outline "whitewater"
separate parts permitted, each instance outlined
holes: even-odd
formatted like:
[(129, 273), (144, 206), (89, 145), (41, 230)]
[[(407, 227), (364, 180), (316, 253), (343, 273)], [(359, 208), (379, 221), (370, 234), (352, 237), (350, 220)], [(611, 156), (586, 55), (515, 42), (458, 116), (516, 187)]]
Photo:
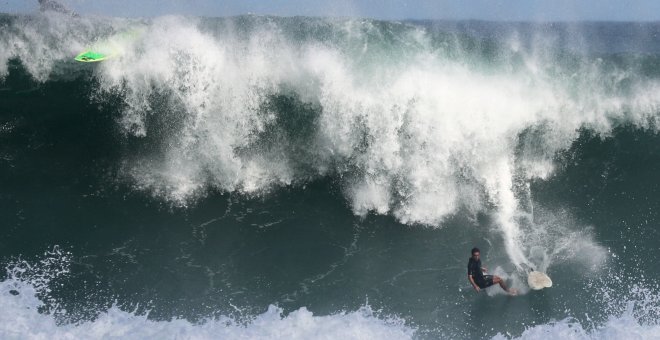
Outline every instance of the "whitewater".
[[(0, 121), (3, 223), (0, 258), (6, 269), (0, 285), (0, 338), (295, 338), (405, 339), (410, 338), (660, 338), (657, 238), (658, 230), (658, 126), (660, 115), (659, 25), (627, 23), (544, 24), (469, 22), (398, 22), (357, 19), (251, 16), (212, 18), (169, 16), (143, 20), (47, 13), (0, 16)], [(492, 288), (484, 295), (471, 292), (464, 274), (469, 249), (478, 243), (484, 251), (485, 263), (522, 293), (513, 300)], [(129, 30), (140, 34), (134, 39), (119, 40), (121, 56), (101, 63), (77, 64), (72, 58), (85, 48)], [(530, 291), (524, 280), (528, 266), (551, 274), (556, 287), (539, 292)]]

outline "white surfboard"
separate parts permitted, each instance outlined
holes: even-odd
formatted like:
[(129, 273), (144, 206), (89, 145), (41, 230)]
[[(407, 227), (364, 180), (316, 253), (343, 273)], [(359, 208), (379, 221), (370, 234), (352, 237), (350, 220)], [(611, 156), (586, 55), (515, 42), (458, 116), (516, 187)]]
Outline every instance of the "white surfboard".
[(532, 290), (540, 290), (546, 288), (552, 287), (552, 281), (548, 275), (542, 272), (535, 271), (531, 271), (528, 275), (528, 284)]

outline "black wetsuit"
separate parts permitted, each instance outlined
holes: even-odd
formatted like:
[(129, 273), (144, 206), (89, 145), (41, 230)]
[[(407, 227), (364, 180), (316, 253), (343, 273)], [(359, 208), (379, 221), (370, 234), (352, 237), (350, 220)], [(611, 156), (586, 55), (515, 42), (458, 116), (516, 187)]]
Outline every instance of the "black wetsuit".
[(468, 264), (468, 275), (472, 276), (475, 283), (481, 288), (486, 288), (493, 285), (493, 279), (492, 275), (483, 275), (481, 267), (481, 260), (475, 260), (470, 256)]

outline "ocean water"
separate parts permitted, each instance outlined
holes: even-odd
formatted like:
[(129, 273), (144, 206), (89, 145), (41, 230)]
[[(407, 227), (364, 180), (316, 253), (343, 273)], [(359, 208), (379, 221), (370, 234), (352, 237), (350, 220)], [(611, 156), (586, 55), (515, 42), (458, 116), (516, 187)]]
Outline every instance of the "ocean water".
[[(0, 263), (0, 338), (243, 339), (472, 339), (477, 338), (660, 339), (660, 23), (520, 23), (404, 21), (396, 22), (361, 19), (249, 16), (225, 18), (169, 17), (142, 19), (72, 16), (48, 11), (37, 15), (0, 15)], [(476, 294), (467, 282), (466, 267), (471, 247), (481, 247), (483, 264), (521, 292), (517, 297), (506, 296), (497, 286)], [(88, 46), (111, 39), (122, 55), (102, 63), (78, 64), (72, 58)], [(552, 288), (530, 292), (524, 277), (528, 266), (547, 272), (555, 282)], [(112, 38), (129, 30), (130, 38)]]

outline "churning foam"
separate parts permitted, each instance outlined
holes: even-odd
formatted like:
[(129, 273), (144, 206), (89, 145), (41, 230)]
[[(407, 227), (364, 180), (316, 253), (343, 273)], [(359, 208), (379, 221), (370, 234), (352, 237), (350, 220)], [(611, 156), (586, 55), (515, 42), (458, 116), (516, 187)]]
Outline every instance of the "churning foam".
[[(529, 327), (518, 337), (513, 337), (508, 334), (499, 333), (492, 339), (496, 340), (511, 339), (531, 340), (552, 338), (576, 340), (605, 339), (660, 339), (660, 305), (659, 286), (655, 283), (644, 285), (634, 283), (627, 285), (624, 289), (605, 287), (597, 287), (601, 301), (601, 308), (593, 311), (594, 315), (604, 314), (609, 316), (606, 321), (601, 323), (593, 322), (580, 322), (574, 318), (569, 317), (559, 321)], [(615, 278), (611, 281), (621, 280), (621, 278)]]
[(551, 338), (571, 340), (630, 339), (660, 339), (660, 326), (656, 325), (642, 325), (627, 312), (623, 315), (618, 317), (612, 317), (603, 325), (595, 327), (584, 326), (573, 319), (569, 318), (556, 322), (530, 327), (518, 337), (505, 336), (504, 334), (499, 334), (492, 339), (495, 340), (512, 339), (529, 340), (546, 339)]
[[(356, 311), (324, 316), (315, 316), (303, 307), (284, 316), (282, 309), (272, 305), (262, 314), (256, 316), (246, 323), (223, 316), (198, 323), (192, 323), (184, 319), (174, 319), (170, 321), (149, 321), (148, 316), (124, 311), (115, 306), (103, 311), (92, 321), (85, 321), (73, 324), (60, 322), (58, 316), (66, 317), (66, 311), (53, 309), (54, 301), (50, 296), (49, 281), (68, 273), (69, 255), (56, 248), (51, 252), (47, 252), (39, 263), (32, 263), (22, 260), (16, 260), (7, 267), (7, 278), (0, 283), (0, 338), (7, 339), (208, 339), (411, 339), (415, 330), (405, 325), (404, 320), (394, 317), (380, 317), (368, 305)], [(51, 310), (49, 314), (38, 312), (49, 301)]]
[[(143, 38), (126, 45), (124, 57), (99, 64), (95, 71), (99, 87), (93, 98), (100, 100), (110, 94), (122, 98), (122, 114), (119, 122), (129, 139), (156, 136), (164, 147), (147, 155), (129, 155), (123, 170), (139, 187), (181, 205), (214, 190), (259, 194), (275, 187), (299, 183), (322, 176), (333, 176), (341, 181), (355, 214), (391, 214), (402, 222), (439, 226), (444, 218), (466, 207), (472, 211), (494, 210), (508, 256), (516, 266), (533, 264), (518, 217), (522, 211), (515, 184), (549, 176), (553, 169), (553, 155), (571, 145), (581, 127), (605, 134), (622, 122), (644, 127), (655, 126), (660, 98), (658, 81), (641, 79), (633, 71), (604, 65), (601, 60), (580, 59), (569, 67), (552, 58), (552, 53), (523, 50), (514, 38), (510, 48), (502, 47), (500, 62), (494, 62), (469, 51), (458, 39), (444, 41), (440, 50), (430, 34), (422, 28), (390, 23), (387, 34), (371, 21), (307, 21), (302, 23), (333, 34), (295, 38), (284, 23), (290, 19), (243, 18), (253, 24), (241, 27), (241, 20), (226, 20), (211, 28), (191, 18), (167, 17), (139, 23), (98, 18), (105, 25), (91, 25), (96, 19), (74, 18), (51, 14), (28, 20), (17, 20), (1, 38), (0, 73), (7, 74), (7, 58), (19, 58), (35, 79), (44, 81), (77, 50), (104, 35), (136, 25), (144, 28)], [(280, 96), (297, 99), (313, 118), (307, 125), (293, 127), (309, 134), (302, 141), (289, 136), (301, 131), (272, 132), (292, 128), (283, 123), (291, 113), (271, 104)], [(628, 91), (617, 91), (619, 83), (627, 83)], [(78, 34), (80, 25), (91, 29)], [(531, 132), (534, 139), (521, 138)]]
[[(406, 327), (401, 320), (380, 320), (367, 306), (354, 312), (325, 316), (315, 316), (304, 307), (283, 317), (281, 309), (271, 305), (265, 313), (257, 316), (247, 324), (236, 322), (226, 316), (196, 324), (182, 319), (175, 319), (171, 321), (151, 321), (146, 316), (123, 311), (115, 306), (101, 313), (95, 320), (74, 324), (59, 325), (53, 316), (39, 313), (37, 309), (42, 303), (34, 297), (34, 291), (28, 286), (19, 284), (13, 281), (0, 282), (0, 336), (4, 339), (177, 339), (185, 338), (200, 339), (411, 339), (414, 333), (413, 329)], [(21, 292), (16, 297), (8, 292), (8, 286)]]

